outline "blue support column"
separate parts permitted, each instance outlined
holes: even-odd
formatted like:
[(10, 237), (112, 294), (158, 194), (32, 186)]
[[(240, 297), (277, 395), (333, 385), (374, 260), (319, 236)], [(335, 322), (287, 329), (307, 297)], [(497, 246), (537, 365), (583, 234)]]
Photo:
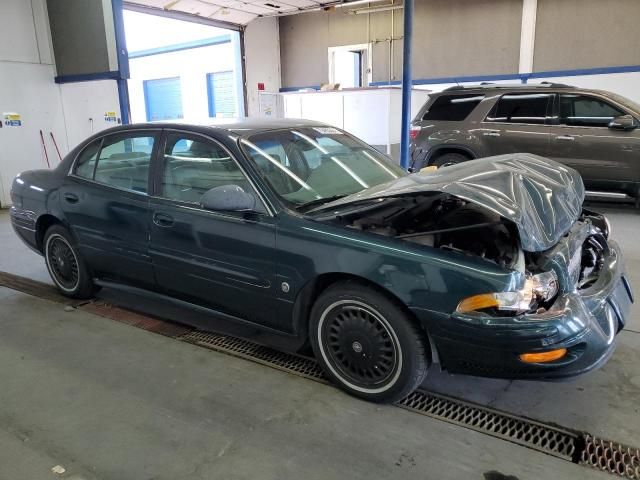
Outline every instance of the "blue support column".
[(401, 118), (402, 124), (401, 137), (400, 163), (403, 168), (408, 169), (410, 163), (409, 136), (411, 117), (411, 100), (412, 78), (412, 42), (413, 30), (414, 0), (404, 0), (404, 27), (403, 50), (403, 67), (402, 90), (402, 114)]
[(121, 120), (123, 124), (130, 124), (130, 107), (127, 80), (130, 76), (129, 71), (129, 63), (124, 26), (123, 9), (123, 0), (112, 0), (112, 8), (114, 21), (115, 39), (118, 63), (118, 73), (117, 84), (121, 115)]

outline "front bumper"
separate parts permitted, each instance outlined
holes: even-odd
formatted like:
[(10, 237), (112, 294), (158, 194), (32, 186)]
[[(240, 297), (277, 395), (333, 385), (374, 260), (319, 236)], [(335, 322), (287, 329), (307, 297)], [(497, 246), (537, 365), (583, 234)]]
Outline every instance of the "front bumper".
[[(439, 327), (433, 336), (443, 368), (451, 372), (493, 377), (519, 379), (553, 379), (580, 375), (604, 364), (614, 351), (616, 334), (624, 327), (633, 299), (631, 288), (624, 274), (624, 268), (619, 247), (615, 242), (609, 241), (607, 253), (597, 281), (587, 289), (570, 291), (561, 294), (546, 312), (539, 314), (527, 314), (509, 318), (472, 314), (456, 314), (449, 316), (447, 321), (441, 321)], [(527, 352), (539, 352), (566, 347), (568, 354), (555, 362), (530, 364), (521, 361), (517, 355)]]

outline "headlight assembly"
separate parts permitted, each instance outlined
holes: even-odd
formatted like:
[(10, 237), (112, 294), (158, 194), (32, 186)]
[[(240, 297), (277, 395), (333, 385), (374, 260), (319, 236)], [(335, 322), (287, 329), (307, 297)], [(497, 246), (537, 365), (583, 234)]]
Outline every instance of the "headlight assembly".
[(528, 312), (532, 307), (535, 301), (542, 302), (551, 300), (558, 293), (558, 278), (554, 271), (548, 271), (527, 278), (524, 286), (521, 290), (508, 292), (500, 292), (481, 294), (465, 298), (457, 306), (456, 311), (460, 313), (464, 313), (481, 310), (489, 308), (494, 308), (501, 311), (508, 311), (518, 313)]

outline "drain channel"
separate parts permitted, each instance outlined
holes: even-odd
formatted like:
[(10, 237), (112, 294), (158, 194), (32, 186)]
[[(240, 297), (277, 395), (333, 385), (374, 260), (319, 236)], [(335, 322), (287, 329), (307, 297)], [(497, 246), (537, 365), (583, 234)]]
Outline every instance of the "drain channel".
[[(396, 404), (401, 408), (509, 441), (569, 461), (632, 480), (640, 480), (640, 449), (630, 447), (614, 442), (597, 438), (585, 432), (578, 432), (539, 422), (432, 392), (418, 390)], [(328, 383), (319, 364), (313, 359), (294, 354), (281, 352), (241, 338), (196, 330), (175, 323), (152, 317), (97, 301), (86, 303), (75, 302), (61, 296), (52, 286), (5, 272), (0, 272), (0, 285), (48, 300), (73, 306), (82, 310), (196, 345), (256, 362), (283, 371), (324, 383)]]
[(640, 480), (640, 449), (628, 447), (614, 442), (601, 439), (586, 434), (584, 435), (585, 445), (581, 454), (580, 463), (600, 470), (626, 478), (634, 480)]
[[(570, 461), (574, 461), (581, 442), (580, 434), (519, 417), (478, 405), (469, 403), (439, 394), (418, 390), (396, 404), (401, 408), (509, 441)], [(248, 359), (272, 367), (319, 381), (327, 382), (320, 366), (315, 360), (297, 355), (284, 353), (254, 343), (250, 341), (224, 335), (200, 331), (194, 331), (185, 334), (178, 339), (214, 350)]]
[(580, 435), (573, 432), (474, 404), (430, 392), (418, 390), (396, 404), (400, 407), (502, 439), (546, 453), (575, 463), (575, 456), (580, 446)]

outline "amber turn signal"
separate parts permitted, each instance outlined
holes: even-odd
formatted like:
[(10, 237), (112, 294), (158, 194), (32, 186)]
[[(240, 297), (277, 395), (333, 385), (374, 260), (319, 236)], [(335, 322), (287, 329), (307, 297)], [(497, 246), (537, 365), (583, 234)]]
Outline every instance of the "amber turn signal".
[(492, 307), (498, 307), (499, 303), (494, 294), (481, 294), (466, 298), (461, 301), (457, 307), (457, 311), (464, 313)]
[(565, 356), (567, 352), (567, 348), (559, 348), (561, 349), (552, 350), (544, 352), (524, 353), (519, 355), (520, 360), (527, 363), (542, 363), (554, 361), (559, 359)]

